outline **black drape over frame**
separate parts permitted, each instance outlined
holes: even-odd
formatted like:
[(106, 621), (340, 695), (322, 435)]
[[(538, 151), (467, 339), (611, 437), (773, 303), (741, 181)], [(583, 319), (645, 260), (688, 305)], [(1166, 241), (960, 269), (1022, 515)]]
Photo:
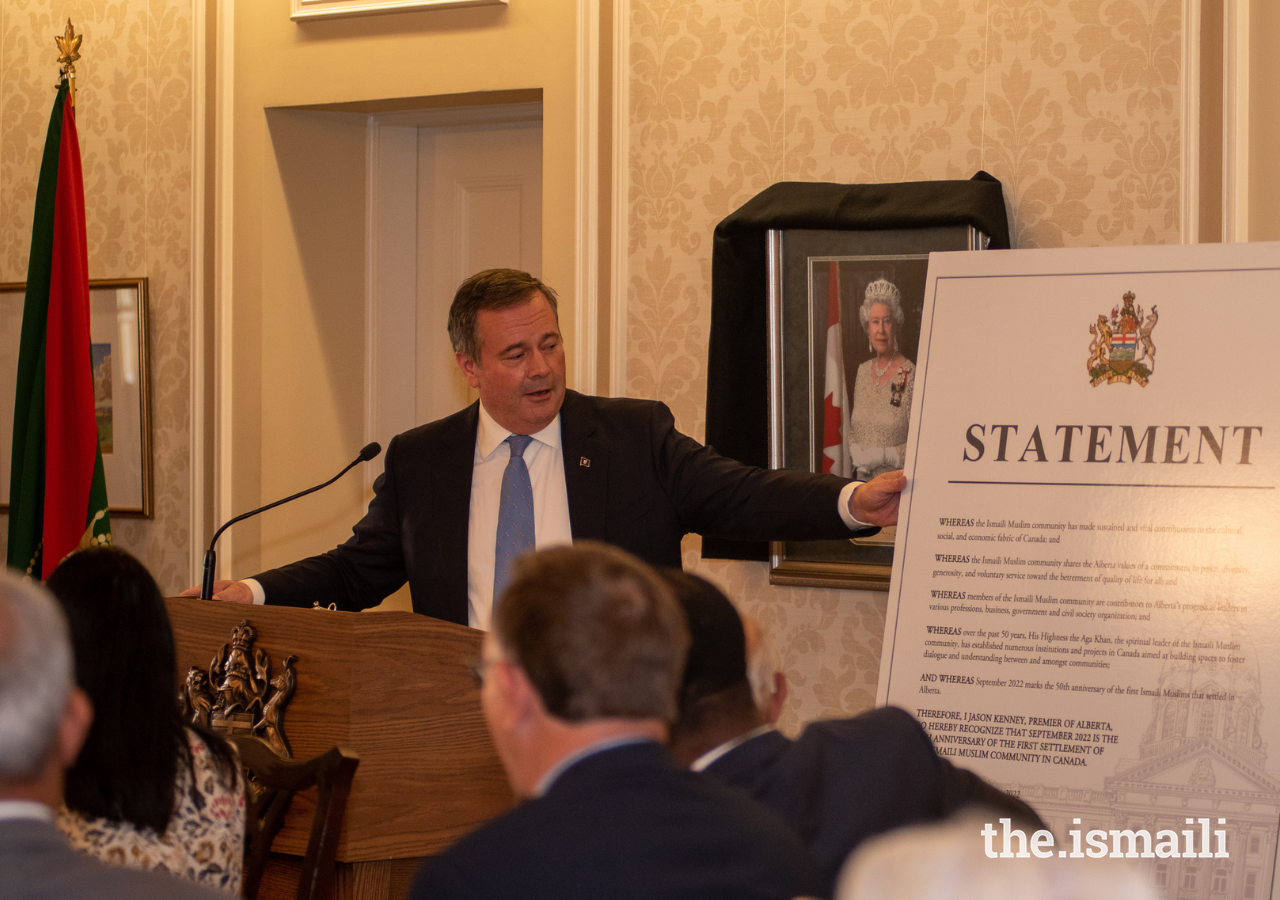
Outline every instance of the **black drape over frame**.
[[(768, 465), (768, 390), (766, 233), (770, 230), (800, 229), (862, 231), (970, 225), (989, 237), (991, 250), (1010, 248), (1007, 216), (1000, 181), (980, 170), (970, 181), (943, 181), (882, 184), (780, 183), (769, 187), (719, 223), (714, 230), (712, 270), (712, 306), (709, 344), (705, 442), (721, 453), (745, 463), (763, 467)], [(767, 544), (704, 538), (702, 553), (705, 558), (767, 560)]]

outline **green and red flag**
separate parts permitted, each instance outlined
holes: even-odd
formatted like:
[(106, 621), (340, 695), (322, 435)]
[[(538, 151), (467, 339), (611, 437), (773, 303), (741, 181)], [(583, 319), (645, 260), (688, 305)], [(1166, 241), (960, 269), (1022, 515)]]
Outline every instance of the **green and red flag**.
[(96, 422), (90, 342), (90, 311), (83, 179), (73, 103), (64, 77), (54, 103), (38, 183), (20, 345), (15, 402), (8, 541), (8, 566), (43, 580), (62, 559), (77, 548), (110, 542), (110, 524), (103, 466)]

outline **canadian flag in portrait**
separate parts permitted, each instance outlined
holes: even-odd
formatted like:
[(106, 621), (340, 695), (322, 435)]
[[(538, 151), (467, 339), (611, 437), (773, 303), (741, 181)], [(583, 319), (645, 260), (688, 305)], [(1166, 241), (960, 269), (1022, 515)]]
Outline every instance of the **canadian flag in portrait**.
[(824, 428), (822, 472), (851, 478), (851, 468), (845, 438), (845, 431), (847, 399), (842, 343), (838, 262), (831, 260), (828, 291), (828, 326), (826, 347), (824, 413)]

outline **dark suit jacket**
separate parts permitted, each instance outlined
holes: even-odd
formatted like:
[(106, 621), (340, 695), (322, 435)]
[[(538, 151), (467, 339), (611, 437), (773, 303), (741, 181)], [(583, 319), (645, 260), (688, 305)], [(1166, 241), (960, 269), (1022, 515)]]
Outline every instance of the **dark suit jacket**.
[(72, 849), (54, 825), (33, 819), (0, 820), (0, 896), (7, 900), (220, 900), (226, 900), (225, 895), (163, 873), (138, 871), (109, 867), (90, 857)]
[(776, 731), (760, 735), (727, 752), (703, 771), (714, 780), (741, 789), (771, 809), (795, 829), (809, 849), (825, 880), (824, 897), (832, 896), (839, 871), (850, 852), (866, 838), (902, 825), (941, 818), (970, 803), (983, 803), (1037, 828), (1046, 827), (1030, 807), (937, 754), (927, 733), (909, 713), (895, 707), (884, 707), (847, 719), (813, 722), (794, 742)]
[[(688, 532), (753, 540), (838, 538), (851, 536), (837, 510), (838, 494), (847, 481), (831, 476), (742, 466), (677, 431), (666, 404), (644, 400), (596, 398), (568, 391), (561, 411), (562, 448), (573, 538), (611, 542), (655, 565), (680, 567), (680, 540)], [(328, 553), (255, 576), (273, 605), (311, 606), (314, 601), (352, 611), (375, 605), (409, 581), (415, 612), (467, 624), (467, 550), (471, 479), (479, 416), (477, 403), (463, 411), (396, 436), (388, 446), (383, 473), (375, 483), (375, 496), (349, 541)]]
[(676, 767), (659, 744), (648, 742), (603, 751), (580, 761), (562, 773), (544, 796), (527, 802), (467, 836), (420, 869), (410, 894), (411, 900), (518, 898), (522, 900), (678, 900), (785, 900), (814, 892), (820, 882), (796, 836), (769, 812), (742, 795)]

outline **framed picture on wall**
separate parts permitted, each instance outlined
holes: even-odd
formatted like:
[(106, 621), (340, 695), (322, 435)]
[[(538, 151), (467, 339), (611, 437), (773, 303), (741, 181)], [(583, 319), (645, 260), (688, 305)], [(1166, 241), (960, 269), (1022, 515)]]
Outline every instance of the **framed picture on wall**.
[(359, 16), (380, 15), (393, 13), (475, 6), (506, 6), (509, 0), (292, 0), (290, 19), (297, 22)]
[[(929, 252), (985, 249), (987, 238), (969, 225), (935, 228), (882, 231), (770, 230), (767, 234), (769, 272), (768, 276), (770, 465), (865, 480), (902, 467), (909, 423)], [(873, 537), (834, 541), (783, 541), (770, 544), (771, 583), (779, 584), (888, 590), (896, 529), (888, 527)]]
[[(148, 299), (146, 278), (90, 280), (91, 350), (95, 406), (110, 512), (113, 516), (150, 518), (153, 514), (151, 422), (148, 353)], [(0, 509), (8, 510), (12, 454), (14, 406), (20, 337), (25, 296), (25, 284), (0, 284)]]

